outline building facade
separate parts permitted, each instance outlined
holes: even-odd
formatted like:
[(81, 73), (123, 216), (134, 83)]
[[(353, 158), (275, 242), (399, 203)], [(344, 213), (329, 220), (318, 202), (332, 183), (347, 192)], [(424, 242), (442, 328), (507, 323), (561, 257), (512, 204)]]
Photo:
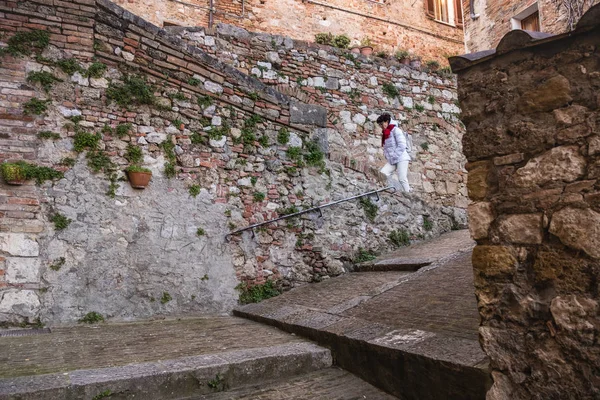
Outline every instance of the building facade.
[(116, 3), (160, 27), (172, 25), (208, 27), (220, 22), (235, 25), (251, 31), (282, 35), (301, 40), (314, 41), (316, 33), (347, 34), (356, 44), (369, 38), (375, 49), (393, 53), (398, 50), (405, 50), (426, 60), (437, 60), (444, 63), (447, 56), (463, 53), (462, 9), (460, 0), (332, 0), (328, 1), (316, 0), (169, 0), (162, 1), (150, 0), (115, 0)]
[(598, 4), (600, 0), (462, 0), (464, 12), (464, 27), (466, 52), (470, 53), (495, 48), (504, 35), (513, 29), (521, 29), (531, 31), (538, 31), (553, 34), (559, 34), (573, 30), (581, 17), (592, 5)]

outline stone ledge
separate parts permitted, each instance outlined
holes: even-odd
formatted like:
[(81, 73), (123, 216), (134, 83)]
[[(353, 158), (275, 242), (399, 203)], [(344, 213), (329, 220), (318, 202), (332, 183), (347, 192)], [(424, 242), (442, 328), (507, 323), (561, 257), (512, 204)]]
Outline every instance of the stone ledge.
[(261, 348), (179, 358), (171, 360), (134, 364), (118, 367), (74, 371), (54, 374), (13, 378), (0, 380), (0, 400), (12, 398), (16, 396), (44, 400), (71, 398), (91, 398), (108, 389), (114, 394), (125, 393), (137, 393), (142, 399), (152, 400), (168, 399), (200, 394), (208, 394), (215, 391), (206, 384), (218, 375), (224, 377), (228, 388), (235, 388), (254, 383), (259, 380), (288, 377), (332, 366), (331, 351), (310, 343), (297, 343)]

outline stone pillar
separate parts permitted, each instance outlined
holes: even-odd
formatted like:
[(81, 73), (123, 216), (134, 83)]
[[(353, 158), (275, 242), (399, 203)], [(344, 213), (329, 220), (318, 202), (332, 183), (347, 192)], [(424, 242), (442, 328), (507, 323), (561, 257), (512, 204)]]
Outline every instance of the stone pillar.
[(469, 208), (471, 232), (478, 244), (473, 253), (475, 287), (481, 319), (480, 342), (491, 361), (494, 384), (487, 396), (488, 400), (549, 399), (593, 399), (600, 397), (600, 323), (598, 301), (600, 273), (600, 5), (589, 10), (574, 34), (552, 37), (515, 32), (506, 35), (494, 53), (453, 58), (453, 70), (459, 74), (459, 97), (467, 132), (463, 139), (464, 151), (468, 159), (468, 190), (472, 203)]

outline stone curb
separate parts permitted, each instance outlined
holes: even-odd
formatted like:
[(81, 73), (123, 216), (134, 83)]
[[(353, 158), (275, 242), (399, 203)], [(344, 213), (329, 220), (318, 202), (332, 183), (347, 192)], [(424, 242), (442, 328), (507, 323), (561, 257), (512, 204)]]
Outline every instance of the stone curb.
[[(233, 389), (265, 380), (286, 378), (332, 366), (332, 357), (329, 350), (311, 343), (297, 343), (262, 348), (196, 356), (116, 367), (75, 371), (35, 376), (0, 379), (0, 400), (16, 399), (25, 400), (91, 399), (109, 390), (112, 398), (129, 398), (133, 396), (146, 400), (174, 399), (188, 396), (214, 393), (220, 389)], [(217, 385), (217, 389), (209, 387)]]

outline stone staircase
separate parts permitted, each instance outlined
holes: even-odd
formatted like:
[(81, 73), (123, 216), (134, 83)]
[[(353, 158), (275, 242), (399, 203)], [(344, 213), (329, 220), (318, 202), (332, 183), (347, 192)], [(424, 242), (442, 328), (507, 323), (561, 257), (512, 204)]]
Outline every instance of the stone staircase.
[[(67, 327), (52, 329), (52, 333), (23, 336), (0, 337), (0, 399), (117, 399), (235, 399), (240, 398), (255, 399), (312, 398), (349, 400), (354, 398), (389, 399), (393, 398), (347, 372), (332, 367), (331, 351), (308, 341), (264, 325), (234, 317), (223, 317), (90, 326)], [(280, 397), (295, 393), (294, 397)]]
[(471, 254), (474, 244), (467, 231), (456, 231), (431, 241), (405, 248), (395, 253), (356, 268), (358, 272), (295, 289), (280, 296), (266, 301), (237, 308), (233, 314), (274, 326), (310, 339), (331, 350), (336, 364), (383, 390), (404, 399), (440, 399), (483, 400), (491, 383), (487, 358), (478, 344), (479, 317), (473, 286)]

